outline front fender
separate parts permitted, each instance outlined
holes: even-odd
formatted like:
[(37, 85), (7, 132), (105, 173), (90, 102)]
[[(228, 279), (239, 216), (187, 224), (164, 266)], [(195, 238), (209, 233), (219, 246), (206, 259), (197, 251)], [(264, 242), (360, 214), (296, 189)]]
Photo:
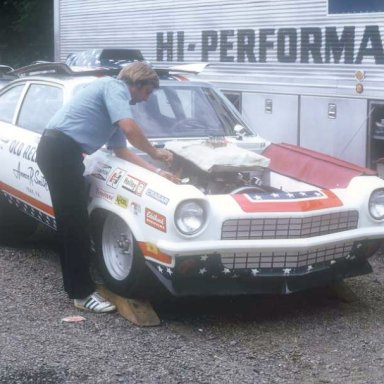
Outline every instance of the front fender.
[(123, 208), (116, 203), (111, 204), (100, 198), (93, 198), (88, 207), (88, 212), (92, 222), (94, 217), (96, 213), (101, 211), (109, 214), (113, 214), (119, 216), (129, 227), (133, 234), (136, 239), (141, 239), (145, 236), (139, 224), (140, 220), (137, 213), (134, 212), (134, 207)]

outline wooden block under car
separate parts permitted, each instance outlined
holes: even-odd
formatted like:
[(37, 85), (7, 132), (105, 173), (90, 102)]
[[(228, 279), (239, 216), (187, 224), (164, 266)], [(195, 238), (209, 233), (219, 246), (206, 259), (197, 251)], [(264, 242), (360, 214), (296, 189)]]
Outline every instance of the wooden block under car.
[(153, 308), (149, 301), (136, 299), (125, 298), (114, 293), (108, 290), (105, 286), (99, 285), (97, 290), (107, 299), (113, 303), (116, 307), (121, 316), (128, 320), (134, 324), (143, 327), (156, 326), (160, 325), (160, 319)]

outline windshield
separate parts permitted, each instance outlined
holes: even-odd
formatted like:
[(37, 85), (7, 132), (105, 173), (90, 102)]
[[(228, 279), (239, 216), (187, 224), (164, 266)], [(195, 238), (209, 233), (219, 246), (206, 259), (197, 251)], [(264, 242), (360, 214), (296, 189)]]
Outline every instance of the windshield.
[(213, 136), (223, 136), (234, 135), (233, 127), (237, 124), (244, 124), (230, 109), (219, 94), (209, 87), (185, 86), (173, 86), (162, 86), (151, 95), (147, 102), (143, 102), (132, 106), (133, 116), (144, 130), (147, 136), (151, 138), (172, 137), (190, 137)]

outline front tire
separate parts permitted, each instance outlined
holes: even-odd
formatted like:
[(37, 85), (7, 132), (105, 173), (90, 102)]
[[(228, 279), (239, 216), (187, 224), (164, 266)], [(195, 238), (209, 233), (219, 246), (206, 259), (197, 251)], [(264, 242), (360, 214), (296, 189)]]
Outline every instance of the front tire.
[(126, 222), (118, 216), (113, 214), (107, 214), (102, 216), (99, 222), (95, 240), (97, 255), (97, 264), (101, 275), (108, 289), (117, 294), (127, 297), (138, 297), (143, 298), (148, 296), (148, 292), (153, 278), (145, 263), (144, 257), (138, 246), (137, 242), (134, 236)]

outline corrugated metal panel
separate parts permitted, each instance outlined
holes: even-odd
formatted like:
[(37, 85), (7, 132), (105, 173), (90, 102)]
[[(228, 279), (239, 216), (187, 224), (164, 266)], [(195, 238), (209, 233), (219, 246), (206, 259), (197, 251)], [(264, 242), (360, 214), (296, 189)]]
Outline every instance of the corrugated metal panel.
[[(335, 55), (331, 51), (329, 63), (325, 63), (326, 59), (326, 30), (334, 26), (340, 39), (345, 28), (353, 27), (354, 38), (351, 42), (355, 62), (367, 25), (376, 31), (377, 44), (382, 43), (384, 39), (384, 13), (363, 13), (328, 15), (328, 0), (261, 0), (257, 1), (239, 0), (235, 2), (226, 0), (196, 0), (192, 3), (188, 0), (56, 0), (57, 23), (56, 27), (58, 39), (56, 49), (57, 55), (56, 59), (64, 60), (69, 53), (96, 47), (125, 47), (141, 49), (147, 59), (155, 62), (160, 59), (174, 63), (189, 63), (203, 61), (207, 59), (235, 75), (240, 73), (243, 78), (254, 77), (256, 69), (259, 77), (285, 79), (289, 83), (296, 78), (305, 76), (326, 80), (331, 84), (336, 79), (347, 79), (353, 81), (355, 71), (359, 69), (365, 70), (369, 80), (382, 79), (384, 63), (378, 64), (374, 61), (382, 56), (372, 54), (371, 40), (365, 44), (366, 50), (361, 63), (344, 64), (346, 58), (344, 53), (339, 59), (339, 63), (335, 63)], [(296, 49), (292, 57), (295, 61), (285, 63), (279, 62), (278, 45), (283, 46), (282, 40), (278, 41), (278, 35), (285, 40), (283, 56), (292, 53), (288, 48)], [(163, 38), (164, 49), (170, 38), (173, 39), (172, 50), (162, 49), (158, 55), (157, 48)], [(238, 46), (239, 30), (250, 30), (242, 38), (242, 46), (249, 54), (244, 53)], [(211, 31), (205, 33), (206, 43), (214, 43), (213, 39), (218, 38), (216, 50), (203, 44), (203, 31)], [(302, 38), (307, 34), (309, 47), (303, 53)], [(321, 44), (311, 50), (316, 33)], [(249, 63), (251, 50), (257, 62)], [(260, 36), (266, 32), (265, 42), (260, 42)], [(249, 49), (250, 39), (255, 38), (254, 44)], [(233, 58), (232, 64), (221, 62)], [(212, 68), (211, 73), (217, 72)]]

